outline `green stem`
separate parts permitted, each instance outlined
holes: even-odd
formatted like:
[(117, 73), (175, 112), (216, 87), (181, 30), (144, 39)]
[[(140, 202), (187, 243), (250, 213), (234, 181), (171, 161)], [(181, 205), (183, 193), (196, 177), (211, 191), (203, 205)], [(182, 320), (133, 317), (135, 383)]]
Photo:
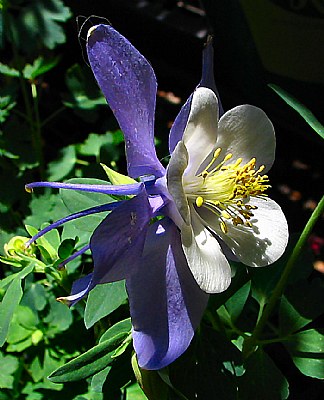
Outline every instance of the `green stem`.
[(38, 162), (40, 166), (40, 174), (42, 179), (44, 176), (44, 162), (42, 149), (41, 132), (41, 125), (39, 116), (39, 112), (37, 90), (36, 85), (32, 82), (32, 92), (34, 111), (33, 109), (27, 87), (26, 80), (23, 74), (23, 65), (15, 44), (14, 36), (10, 30), (8, 35), (11, 37), (12, 47), (14, 57), (15, 65), (17, 65), (19, 72), (19, 81), (26, 112), (26, 118), (29, 124), (31, 134), (31, 138), (33, 146), (36, 156)]
[(41, 124), (39, 112), (39, 107), (38, 94), (37, 87), (35, 83), (31, 83), (32, 96), (33, 100), (35, 119), (35, 121), (33, 125), (34, 128), (32, 132), (33, 132), (33, 142), (36, 154), (37, 159), (39, 163), (39, 167), (41, 178), (45, 177), (43, 151), (41, 129)]
[(66, 110), (66, 107), (63, 106), (61, 107), (55, 111), (45, 119), (43, 121), (41, 124), (41, 127), (43, 127), (58, 115), (62, 112)]
[(269, 299), (269, 301), (264, 308), (261, 316), (258, 321), (252, 334), (245, 342), (243, 352), (246, 357), (253, 352), (261, 334), (270, 316), (276, 305), (278, 300), (282, 294), (287, 283), (290, 274), (295, 264), (313, 229), (315, 224), (324, 211), (324, 195), (313, 212), (306, 225), (290, 256), (283, 272), (280, 278)]

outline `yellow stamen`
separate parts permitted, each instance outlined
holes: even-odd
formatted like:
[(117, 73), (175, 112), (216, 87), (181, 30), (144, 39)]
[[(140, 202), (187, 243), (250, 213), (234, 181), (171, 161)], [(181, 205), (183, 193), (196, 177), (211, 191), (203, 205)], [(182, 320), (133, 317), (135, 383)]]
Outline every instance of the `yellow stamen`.
[(196, 203), (197, 207), (201, 207), (203, 205), (204, 201), (203, 197), (199, 196), (196, 198)]
[(221, 213), (221, 216), (226, 219), (231, 219), (231, 215), (226, 211), (224, 209)]
[(220, 227), (223, 233), (226, 234), (228, 233), (228, 229), (226, 224), (222, 219), (220, 222)]
[(185, 184), (185, 191), (189, 200), (196, 204), (197, 208), (206, 207), (218, 217), (221, 231), (225, 234), (229, 231), (227, 225), (230, 221), (235, 226), (240, 225), (248, 227), (252, 227), (251, 219), (254, 215), (252, 211), (258, 208), (254, 205), (249, 204), (251, 198), (255, 197), (262, 198), (266, 198), (266, 190), (270, 187), (269, 183), (269, 179), (267, 175), (261, 175), (261, 172), (265, 170), (265, 165), (256, 166), (257, 161), (256, 158), (252, 158), (243, 165), (243, 158), (238, 158), (232, 162), (228, 163), (233, 157), (233, 153), (229, 153), (220, 159), (219, 158), (223, 148), (217, 148), (214, 152), (213, 157), (207, 167), (190, 182)]

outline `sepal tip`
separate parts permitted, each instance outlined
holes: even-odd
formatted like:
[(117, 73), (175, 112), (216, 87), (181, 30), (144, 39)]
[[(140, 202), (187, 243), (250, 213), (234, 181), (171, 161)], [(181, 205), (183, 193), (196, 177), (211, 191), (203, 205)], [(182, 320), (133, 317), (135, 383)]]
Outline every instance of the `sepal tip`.
[(94, 32), (98, 27), (100, 25), (95, 25), (91, 27), (90, 27), (87, 34), (87, 41), (89, 38)]

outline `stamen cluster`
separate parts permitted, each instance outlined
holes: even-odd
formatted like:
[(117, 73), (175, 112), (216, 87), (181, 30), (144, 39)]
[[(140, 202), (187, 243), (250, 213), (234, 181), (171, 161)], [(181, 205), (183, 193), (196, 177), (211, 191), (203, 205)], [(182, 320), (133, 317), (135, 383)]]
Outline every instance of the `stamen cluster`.
[(242, 158), (238, 158), (234, 163), (226, 164), (233, 156), (231, 153), (226, 154), (222, 161), (218, 162), (217, 161), (223, 149), (217, 148), (214, 153), (212, 159), (205, 169), (195, 177), (193, 181), (184, 184), (188, 200), (193, 202), (199, 208), (203, 206), (215, 213), (219, 219), (222, 232), (226, 234), (228, 231), (226, 221), (231, 220), (234, 225), (244, 225), (248, 227), (252, 227), (251, 219), (253, 212), (257, 207), (249, 204), (250, 197), (263, 197), (267, 196), (264, 192), (270, 187), (269, 180), (267, 175), (260, 175), (265, 168), (264, 164), (256, 169), (256, 159), (254, 158), (242, 166)]

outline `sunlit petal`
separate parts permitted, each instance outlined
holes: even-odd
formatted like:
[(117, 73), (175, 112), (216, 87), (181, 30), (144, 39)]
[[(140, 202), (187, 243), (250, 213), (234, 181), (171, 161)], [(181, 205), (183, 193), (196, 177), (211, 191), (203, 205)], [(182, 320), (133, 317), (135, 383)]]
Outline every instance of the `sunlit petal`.
[(156, 155), (154, 143), (154, 119), (156, 92), (157, 85), (154, 72), (150, 64), (126, 38), (121, 35), (109, 25), (98, 25), (89, 30), (87, 42), (88, 57), (91, 67), (100, 87), (117, 119), (125, 137), (126, 150), (129, 176), (136, 177), (149, 173), (159, 176), (164, 175), (164, 169)]
[(191, 206), (191, 215), (192, 227), (185, 227), (181, 232), (182, 243), (184, 252), (190, 269), (196, 281), (202, 290), (208, 293), (217, 293), (225, 291), (231, 282), (231, 270), (228, 262), (222, 251), (220, 246), (217, 240), (211, 232), (204, 226), (195, 210)]

